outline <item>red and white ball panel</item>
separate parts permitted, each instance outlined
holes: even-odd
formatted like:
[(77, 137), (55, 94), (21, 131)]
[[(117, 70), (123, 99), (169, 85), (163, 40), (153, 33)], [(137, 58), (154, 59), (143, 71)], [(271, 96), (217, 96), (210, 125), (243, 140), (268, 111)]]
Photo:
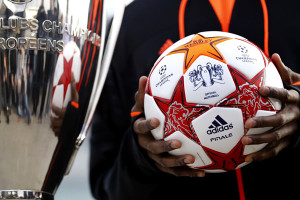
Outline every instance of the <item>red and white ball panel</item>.
[(282, 80), (278, 71), (275, 66), (272, 62), (270, 62), (265, 69), (264, 80), (264, 85), (267, 86), (275, 87), (279, 88), (283, 88), (283, 85)]
[(189, 155), (193, 155), (195, 159), (195, 161), (193, 164), (189, 164), (187, 165), (193, 168), (200, 167), (201, 167), (212, 164), (212, 162), (210, 158), (207, 155), (201, 146), (187, 137), (185, 135), (178, 131), (177, 131), (165, 138), (165, 142), (166, 141), (174, 139), (181, 141), (182, 145), (181, 148), (170, 151), (169, 153), (173, 155), (177, 155), (177, 156), (189, 154)]
[(184, 62), (185, 55), (182, 53), (180, 54), (176, 54), (167, 56), (162, 60), (157, 65), (154, 69), (151, 74), (151, 79), (150, 84), (153, 97), (154, 96), (166, 99), (170, 99), (177, 84), (180, 78), (182, 77), (183, 73), (183, 68), (177, 67), (179, 65), (183, 66)]
[(216, 46), (226, 60), (227, 64), (234, 68), (240, 72), (244, 75), (250, 80), (251, 79), (259, 73), (266, 66), (264, 57), (262, 52), (254, 45), (244, 41), (235, 39), (233, 39), (217, 44)]
[(63, 51), (58, 57), (56, 65), (54, 74), (53, 85), (52, 104), (60, 108), (67, 107), (67, 106), (71, 99), (71, 85), (70, 85), (72, 73), (77, 84), (80, 80), (81, 70), (81, 60), (80, 51), (75, 42), (71, 41), (65, 45)]
[(56, 63), (54, 75), (53, 80), (53, 86), (59, 85), (58, 84), (58, 83), (64, 71), (64, 57), (62, 53), (60, 53), (57, 59), (57, 63)]
[(153, 136), (156, 140), (162, 140), (164, 136), (164, 131), (165, 117), (157, 105), (153, 97), (148, 95), (149, 94), (145, 94), (144, 102), (144, 106), (145, 116), (147, 119), (152, 118), (156, 118), (160, 121), (160, 125), (155, 129), (151, 130), (151, 132)]
[(227, 65), (222, 62), (218, 61), (207, 56), (202, 55), (197, 58), (184, 75), (184, 85), (186, 100), (189, 103), (205, 104), (209, 105), (213, 105), (215, 104), (235, 91), (236, 87), (228, 68)]
[[(265, 69), (265, 71), (263, 85), (273, 87), (279, 88), (283, 88), (284, 87), (281, 79), (280, 75), (275, 66), (271, 61)], [(270, 100), (273, 104), (276, 109), (277, 110), (281, 110), (281, 101), (277, 99), (273, 98), (269, 98)]]
[(78, 51), (74, 54), (73, 59), (72, 71), (74, 76), (75, 81), (77, 84), (80, 80), (81, 70), (81, 60), (80, 51), (78, 48)]
[(71, 60), (72, 58), (72, 72), (74, 76), (75, 81), (76, 83), (80, 81), (81, 69), (81, 61), (80, 50), (77, 45), (74, 41), (71, 41), (67, 43), (64, 48), (63, 55), (67, 62), (69, 63)]
[(57, 85), (55, 89), (55, 92), (53, 93), (52, 100), (52, 104), (59, 108), (63, 108), (64, 102), (64, 86), (62, 85)]
[[(68, 63), (72, 59), (72, 72), (76, 83), (78, 83), (80, 81), (81, 69), (81, 62), (80, 51), (76, 44), (72, 43), (74, 42), (70, 42), (66, 45), (67, 47), (67, 51), (65, 52), (68, 52), (67, 57), (64, 53), (64, 55)], [(62, 107), (67, 107), (68, 104), (71, 100), (71, 85), (69, 84), (67, 88), (66, 97), (65, 95), (64, 106)], [(71, 57), (70, 52), (69, 51), (74, 52), (73, 57)], [(68, 49), (69, 48), (71, 49)]]
[(67, 89), (64, 101), (63, 107), (67, 107), (69, 102), (71, 101), (71, 85), (69, 84), (67, 88)]
[(64, 86), (62, 85), (58, 85), (59, 81), (61, 77), (64, 72), (64, 57), (62, 53), (61, 52), (58, 57), (55, 69), (53, 81), (53, 86), (56, 86), (52, 98), (52, 103), (56, 106), (60, 108), (62, 108), (64, 104)]
[(225, 153), (229, 153), (237, 144), (244, 135), (243, 116), (241, 110), (237, 108), (214, 107), (209, 110), (197, 118), (192, 121), (192, 125), (200, 141), (201, 145), (218, 152)]

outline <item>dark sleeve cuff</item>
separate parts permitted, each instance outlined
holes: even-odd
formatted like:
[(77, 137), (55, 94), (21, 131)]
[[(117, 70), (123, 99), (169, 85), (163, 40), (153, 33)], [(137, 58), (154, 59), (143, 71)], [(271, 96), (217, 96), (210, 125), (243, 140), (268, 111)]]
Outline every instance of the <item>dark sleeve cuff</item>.
[(131, 130), (130, 130), (132, 138), (132, 144), (134, 145), (133, 150), (134, 148), (133, 154), (135, 154), (137, 165), (141, 171), (146, 174), (151, 176), (154, 172), (156, 174), (160, 174), (162, 173), (155, 165), (152, 159), (149, 158), (146, 151), (147, 150), (142, 149), (138, 143), (137, 135), (135, 133), (133, 129), (133, 125), (136, 120), (140, 118), (145, 118), (144, 112), (132, 118), (131, 123)]
[[(300, 134), (296, 133), (297, 134), (294, 134), (293, 138), (293, 142), (291, 146), (293, 148), (299, 148), (300, 144)], [(297, 91), (300, 95), (300, 85), (289, 85), (284, 88), (291, 90), (290, 89)], [(298, 121), (298, 125), (300, 122), (300, 121)]]
[(291, 89), (296, 90), (299, 94), (300, 92), (300, 85), (290, 85), (286, 86), (286, 89)]

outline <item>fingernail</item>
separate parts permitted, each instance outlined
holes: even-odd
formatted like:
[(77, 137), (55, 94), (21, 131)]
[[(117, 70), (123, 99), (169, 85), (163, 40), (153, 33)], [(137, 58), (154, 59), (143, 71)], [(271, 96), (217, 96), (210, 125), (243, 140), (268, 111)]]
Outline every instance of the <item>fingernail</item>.
[(189, 155), (185, 157), (184, 160), (185, 165), (186, 164), (190, 164), (194, 163), (195, 160), (193, 156)]
[(154, 120), (150, 119), (150, 126), (154, 127), (155, 125), (155, 124)]
[(185, 158), (184, 161), (185, 164), (191, 164), (191, 160), (187, 158)]
[(197, 176), (200, 177), (205, 177), (205, 172), (203, 171), (201, 171), (197, 173)]
[(245, 146), (246, 145), (252, 144), (253, 141), (251, 137), (245, 136), (242, 138), (242, 142)]
[(270, 90), (269, 87), (265, 86), (264, 86), (260, 88), (259, 91), (262, 95), (268, 95)]
[(252, 128), (256, 126), (256, 121), (252, 119), (248, 119), (245, 123), (245, 128), (250, 129), (248, 128)]
[(174, 141), (172, 142), (171, 143), (171, 148), (176, 149), (180, 147), (180, 144), (178, 142)]
[(154, 128), (158, 127), (157, 121), (152, 119), (150, 121), (150, 126)]
[(248, 156), (244, 159), (246, 160), (244, 161), (249, 163), (253, 161), (254, 160), (250, 157)]

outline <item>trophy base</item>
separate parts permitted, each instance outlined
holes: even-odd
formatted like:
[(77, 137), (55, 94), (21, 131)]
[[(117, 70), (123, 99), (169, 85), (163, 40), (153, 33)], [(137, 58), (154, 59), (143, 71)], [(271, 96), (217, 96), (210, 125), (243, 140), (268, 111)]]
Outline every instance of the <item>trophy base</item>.
[(23, 199), (24, 200), (54, 200), (54, 196), (52, 194), (40, 191), (24, 190), (0, 190), (0, 200), (4, 199), (15, 200)]

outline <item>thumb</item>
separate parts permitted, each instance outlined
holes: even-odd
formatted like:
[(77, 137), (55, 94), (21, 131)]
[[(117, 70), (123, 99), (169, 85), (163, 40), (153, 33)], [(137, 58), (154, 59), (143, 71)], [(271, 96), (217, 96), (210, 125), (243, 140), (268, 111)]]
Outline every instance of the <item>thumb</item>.
[(147, 82), (147, 78), (146, 76), (142, 76), (139, 80), (139, 86), (138, 90), (135, 95), (135, 100), (136, 102), (133, 108), (132, 107), (132, 112), (143, 112), (144, 110), (144, 98), (146, 87)]
[(294, 72), (283, 63), (279, 55), (279, 54), (276, 53), (272, 55), (271, 59), (278, 71), (283, 81), (286, 85), (290, 85), (296, 82), (300, 81), (300, 75)]

